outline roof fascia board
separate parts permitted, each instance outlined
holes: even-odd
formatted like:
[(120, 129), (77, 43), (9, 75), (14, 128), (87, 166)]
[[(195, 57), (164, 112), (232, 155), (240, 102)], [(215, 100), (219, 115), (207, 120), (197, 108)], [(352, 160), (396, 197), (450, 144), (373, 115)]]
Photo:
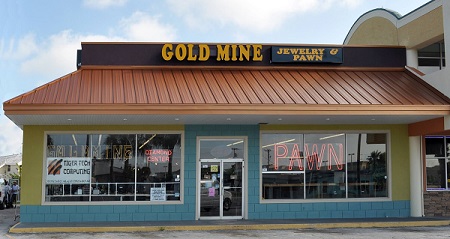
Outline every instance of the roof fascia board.
[(52, 104), (48, 105), (38, 104), (19, 105), (10, 105), (4, 109), (6, 115), (59, 115), (63, 114), (68, 115), (88, 115), (133, 114), (142, 115), (151, 113), (154, 114), (176, 114), (180, 115), (187, 114), (214, 114), (239, 115), (243, 114), (254, 115), (266, 114), (293, 115), (383, 115), (387, 114), (392, 115), (450, 115), (450, 105), (293, 105), (281, 104), (266, 105), (244, 104), (235, 105), (231, 104), (213, 104), (209, 105), (189, 104), (160, 104), (156, 105), (148, 104), (144, 105), (138, 104), (79, 104), (75, 105), (59, 104)]

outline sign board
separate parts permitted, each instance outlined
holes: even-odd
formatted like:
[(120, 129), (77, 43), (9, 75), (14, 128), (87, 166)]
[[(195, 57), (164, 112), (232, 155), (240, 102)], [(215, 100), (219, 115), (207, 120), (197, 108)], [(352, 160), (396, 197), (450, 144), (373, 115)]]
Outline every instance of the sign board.
[(165, 187), (162, 187), (158, 188), (151, 188), (151, 201), (166, 201), (166, 189)]
[(145, 153), (147, 157), (147, 161), (156, 163), (169, 162), (170, 160), (170, 158), (173, 153), (173, 151), (169, 149), (154, 149), (150, 150), (145, 150)]
[(90, 183), (92, 159), (91, 158), (81, 157), (61, 157), (57, 158), (47, 158), (47, 171), (46, 184), (83, 184)]
[(218, 172), (219, 170), (219, 165), (211, 165), (210, 173), (211, 172)]
[(274, 63), (343, 63), (343, 56), (341, 47), (313, 47), (291, 46), (272, 46), (271, 51), (271, 62)]

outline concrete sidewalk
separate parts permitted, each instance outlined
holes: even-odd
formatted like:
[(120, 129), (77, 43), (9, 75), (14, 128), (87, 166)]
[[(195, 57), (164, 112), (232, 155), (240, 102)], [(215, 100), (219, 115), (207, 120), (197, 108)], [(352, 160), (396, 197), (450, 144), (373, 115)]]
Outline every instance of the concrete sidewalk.
[(377, 228), (410, 227), (445, 226), (450, 225), (450, 218), (385, 218), (363, 219), (312, 219), (272, 220), (209, 220), (187, 221), (166, 221), (144, 222), (72, 222), (50, 223), (26, 223), (20, 222), (10, 228), (9, 233), (78, 233), (101, 232), (137, 232), (160, 231), (196, 231), (233, 230), (281, 230), (315, 228)]

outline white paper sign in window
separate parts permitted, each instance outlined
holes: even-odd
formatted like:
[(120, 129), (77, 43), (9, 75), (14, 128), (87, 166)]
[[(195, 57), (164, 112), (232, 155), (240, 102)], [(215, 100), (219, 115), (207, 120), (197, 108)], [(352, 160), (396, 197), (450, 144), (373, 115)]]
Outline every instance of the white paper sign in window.
[(166, 201), (166, 189), (165, 187), (162, 187), (158, 188), (151, 188), (151, 201)]
[(90, 183), (91, 167), (91, 159), (84, 157), (62, 157), (58, 158), (47, 158), (47, 171), (46, 184), (79, 184)]

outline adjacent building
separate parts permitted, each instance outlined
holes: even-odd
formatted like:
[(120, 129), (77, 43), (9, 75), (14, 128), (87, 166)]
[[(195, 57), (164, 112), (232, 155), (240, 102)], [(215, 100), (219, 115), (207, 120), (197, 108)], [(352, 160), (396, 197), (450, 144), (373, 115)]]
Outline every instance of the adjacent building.
[(18, 178), (20, 174), (19, 170), (21, 165), (22, 165), (22, 154), (11, 154), (13, 155), (0, 156), (0, 178), (2, 179), (9, 180), (14, 178)]

